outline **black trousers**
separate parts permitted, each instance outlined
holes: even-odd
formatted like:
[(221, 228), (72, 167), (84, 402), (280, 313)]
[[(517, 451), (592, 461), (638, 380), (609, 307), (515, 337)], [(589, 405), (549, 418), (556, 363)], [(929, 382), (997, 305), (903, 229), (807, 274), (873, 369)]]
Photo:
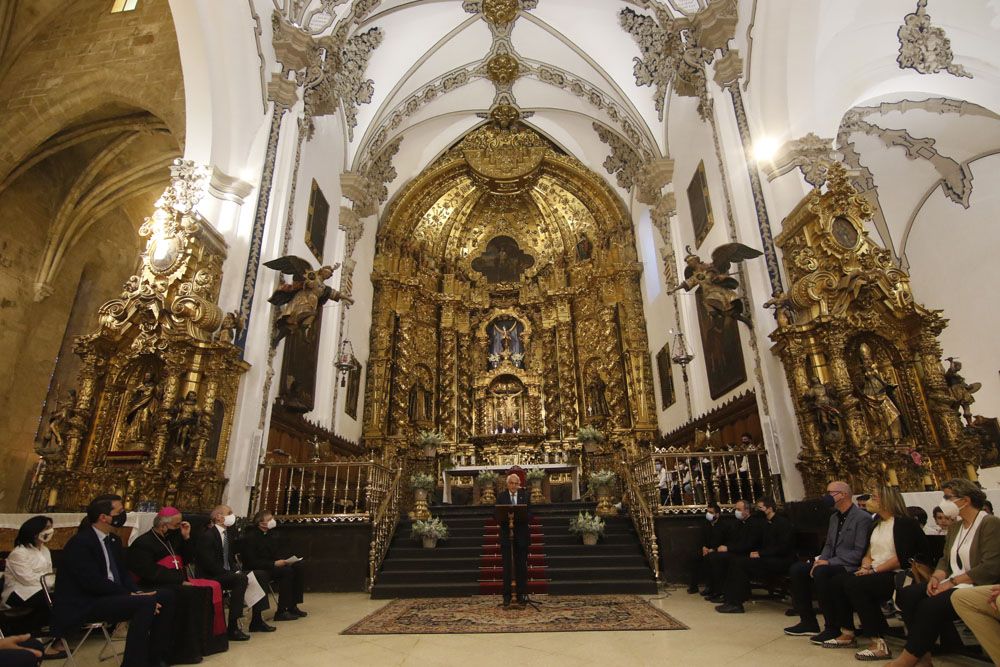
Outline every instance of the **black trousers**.
[[(35, 667), (41, 664), (41, 658), (37, 657), (28, 650), (14, 649), (2, 649), (0, 652), (0, 667)], [(44, 651), (44, 647), (38, 640), (30, 639), (19, 643), (18, 646), (33, 649), (39, 651)]]
[(729, 564), (727, 577), (724, 591), (727, 603), (734, 604), (740, 604), (749, 599), (751, 592), (751, 579), (759, 579), (769, 576), (783, 574), (788, 571), (790, 558), (767, 557), (753, 558), (746, 556), (731, 556)]
[(659, 496), (660, 504), (664, 505), (668, 504), (669, 496), (669, 490), (666, 488), (659, 488)]
[(692, 587), (697, 587), (704, 582), (711, 582), (711, 570), (709, 556), (703, 556), (700, 548), (694, 555), (690, 561), (690, 575), (689, 585)]
[(265, 578), (275, 583), (278, 589), (278, 611), (283, 611), (291, 609), (303, 601), (304, 583), (304, 570), (301, 560), (291, 565), (271, 568), (267, 570), (255, 570), (262, 586), (266, 585)]
[(846, 572), (834, 578), (832, 594), (837, 598), (836, 604), (841, 615), (837, 622), (840, 628), (846, 630), (854, 630), (854, 612), (859, 616), (862, 634), (869, 638), (882, 637), (887, 626), (881, 605), (892, 597), (895, 587), (895, 571), (890, 571), (858, 576), (851, 572)]
[(500, 542), (503, 568), (503, 599), (508, 602), (512, 596), (512, 570), (515, 571), (517, 586), (517, 598), (521, 599), (527, 596), (528, 578), (528, 562), (529, 540), (523, 540), (515, 538), (513, 542), (513, 564), (511, 560), (511, 541), (507, 539)]
[[(228, 625), (230, 632), (238, 627), (238, 622), (243, 614), (244, 599), (248, 584), (248, 574), (241, 572), (227, 572), (216, 578), (222, 588), (231, 592)], [(260, 619), (262, 611), (268, 608), (267, 596), (266, 595), (252, 607), (253, 620)], [(259, 583), (263, 586), (267, 580), (265, 571), (254, 571)]]
[[(97, 598), (83, 612), (81, 623), (101, 622), (112, 623), (129, 622), (122, 667), (146, 667), (151, 663), (167, 660), (176, 600), (174, 593), (169, 590), (161, 590), (152, 595), (116, 595)], [(156, 612), (157, 603), (162, 607)]]
[(708, 585), (711, 591), (717, 594), (724, 592), (730, 562), (732, 558), (732, 554), (728, 552), (720, 552), (716, 551), (709, 554), (705, 557), (708, 562), (710, 575)]
[(7, 604), (13, 608), (26, 608), (31, 609), (31, 615), (19, 620), (15, 627), (5, 628), (12, 634), (21, 634), (26, 633), (39, 636), (43, 627), (49, 624), (51, 612), (43, 591), (39, 591), (24, 600), (14, 591), (8, 597)]
[(915, 584), (902, 588), (897, 594), (896, 602), (902, 614), (907, 630), (906, 650), (919, 658), (929, 652), (940, 636), (945, 644), (952, 643), (958, 639), (952, 622), (959, 618), (950, 601), (954, 588), (934, 596), (928, 596), (926, 592), (926, 584)]
[(825, 565), (817, 567), (810, 578), (811, 563), (796, 562), (790, 567), (789, 574), (794, 608), (802, 622), (812, 624), (817, 622), (813, 607), (814, 592), (825, 621), (825, 629), (836, 630), (844, 612), (838, 610), (838, 599), (833, 593), (833, 581), (840, 574), (848, 571), (843, 566)]

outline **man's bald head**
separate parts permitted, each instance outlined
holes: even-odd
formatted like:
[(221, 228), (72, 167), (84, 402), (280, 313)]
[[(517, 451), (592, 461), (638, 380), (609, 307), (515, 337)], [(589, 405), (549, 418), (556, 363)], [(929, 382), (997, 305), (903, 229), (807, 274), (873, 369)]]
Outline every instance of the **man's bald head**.
[(830, 482), (827, 486), (827, 493), (833, 497), (834, 505), (839, 512), (844, 512), (849, 508), (852, 503), (852, 491), (850, 485), (843, 481), (838, 480)]
[(221, 524), (226, 516), (232, 513), (231, 508), (227, 505), (217, 505), (211, 512), (210, 517), (213, 523)]

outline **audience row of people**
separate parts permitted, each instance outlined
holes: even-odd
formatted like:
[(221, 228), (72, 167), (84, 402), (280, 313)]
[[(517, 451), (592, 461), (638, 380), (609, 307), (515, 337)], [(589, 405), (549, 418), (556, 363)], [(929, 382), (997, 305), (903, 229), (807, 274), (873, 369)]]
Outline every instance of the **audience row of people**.
[[(822, 552), (806, 560), (797, 559), (794, 528), (769, 499), (760, 499), (753, 508), (746, 500), (735, 503), (736, 522), (719, 522), (720, 506), (710, 505), (688, 592), (697, 594), (699, 583), (708, 579), (702, 594), (723, 614), (745, 613), (751, 581), (766, 581), (787, 573), (794, 610), (800, 621), (784, 630), (787, 635), (808, 637), (812, 643), (826, 648), (858, 649), (857, 636), (862, 634), (869, 644), (854, 653), (859, 661), (891, 660), (892, 654), (885, 640), (888, 625), (882, 607), (894, 599), (907, 630), (905, 648), (890, 665), (901, 667), (930, 665), (931, 648), (940, 640), (944, 646), (955, 646), (959, 640), (952, 622), (961, 617), (996, 664), (1000, 664), (1000, 612), (996, 609), (1000, 590), (1000, 520), (985, 510), (986, 494), (972, 481), (955, 479), (944, 483), (940, 511), (951, 520), (942, 556), (932, 568), (928, 538), (895, 487), (884, 485), (867, 496), (864, 509), (855, 504), (850, 486), (843, 482), (830, 482), (823, 500), (832, 512)], [(814, 606), (815, 601), (824, 620), (821, 628)]]
[[(53, 571), (52, 555), (46, 545), (54, 533), (49, 517), (32, 517), (22, 526), (6, 564), (2, 601), (7, 606), (31, 609), (25, 623), (37, 637), (47, 625), (46, 635), (54, 638), (47, 647), (26, 641), (28, 636), (13, 637), (0, 648), (0, 665), (33, 665), (41, 658), (65, 658), (61, 640), (85, 624), (100, 622), (112, 624), (128, 621), (122, 667), (199, 663), (204, 655), (225, 651), (229, 641), (245, 641), (251, 638), (240, 626), (245, 604), (251, 607), (250, 633), (276, 630), (261, 615), (269, 606), (266, 591), (272, 584), (278, 589), (275, 621), (292, 621), (308, 615), (299, 608), (304, 590), (304, 571), (300, 560), (294, 559), (273, 531), (277, 523), (269, 512), (259, 512), (241, 538), (235, 530), (236, 517), (227, 505), (214, 508), (207, 529), (197, 536), (177, 508), (165, 507), (156, 516), (151, 530), (141, 535), (126, 549), (114, 529), (125, 525), (126, 513), (120, 496), (106, 494), (91, 501), (78, 531), (65, 545), (49, 603), (41, 578)], [(224, 590), (229, 592), (229, 618), (224, 614)]]

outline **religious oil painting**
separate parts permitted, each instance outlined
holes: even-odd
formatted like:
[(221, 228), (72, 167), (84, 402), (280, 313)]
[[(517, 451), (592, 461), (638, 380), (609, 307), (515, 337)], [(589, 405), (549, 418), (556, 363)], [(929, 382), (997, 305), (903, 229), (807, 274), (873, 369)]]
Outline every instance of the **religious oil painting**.
[(323, 262), (323, 252), (327, 231), (330, 207), (317, 182), (313, 179), (312, 184), (308, 211), (306, 235), (306, 244), (319, 261)]
[(674, 389), (670, 356), (669, 343), (665, 343), (656, 355), (656, 365), (659, 378), (659, 382), (661, 397), (661, 409), (665, 410), (675, 403), (676, 399)]
[(743, 352), (738, 327), (738, 321), (730, 317), (719, 317), (711, 315), (706, 309), (700, 288), (696, 293), (698, 318), (711, 399), (717, 399), (744, 383), (747, 379)]
[(488, 282), (493, 283), (519, 282), (524, 271), (534, 265), (536, 259), (521, 250), (516, 240), (508, 236), (497, 236), (490, 240), (484, 253), (473, 260), (471, 265), (473, 269), (485, 276)]
[(698, 166), (687, 189), (687, 196), (692, 218), (695, 243), (695, 248), (700, 247), (714, 224), (714, 222), (706, 175), (703, 160)]
[(286, 339), (281, 370), (281, 383), (279, 389), (279, 397), (283, 405), (292, 412), (306, 413), (314, 409), (316, 379), (319, 354), (322, 309), (320, 309), (310, 332), (298, 332)]

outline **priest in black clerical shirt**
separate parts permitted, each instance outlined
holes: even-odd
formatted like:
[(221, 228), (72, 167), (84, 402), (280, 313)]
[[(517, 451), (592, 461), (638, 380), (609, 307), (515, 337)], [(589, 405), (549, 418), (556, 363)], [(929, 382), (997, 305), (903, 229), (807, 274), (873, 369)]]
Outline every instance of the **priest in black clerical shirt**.
[[(517, 585), (517, 603), (523, 605), (527, 602), (528, 556), (530, 541), (530, 519), (520, 520), (515, 519), (514, 534), (513, 564), (511, 560), (510, 528), (506, 525), (499, 526), (500, 544), (503, 562), (503, 594), (504, 606), (509, 606), (512, 598), (511, 581), (511, 568), (515, 569)], [(496, 505), (526, 505), (530, 506), (530, 493), (521, 487), (518, 474), (510, 474), (506, 479), (507, 490), (500, 493), (496, 501)]]

